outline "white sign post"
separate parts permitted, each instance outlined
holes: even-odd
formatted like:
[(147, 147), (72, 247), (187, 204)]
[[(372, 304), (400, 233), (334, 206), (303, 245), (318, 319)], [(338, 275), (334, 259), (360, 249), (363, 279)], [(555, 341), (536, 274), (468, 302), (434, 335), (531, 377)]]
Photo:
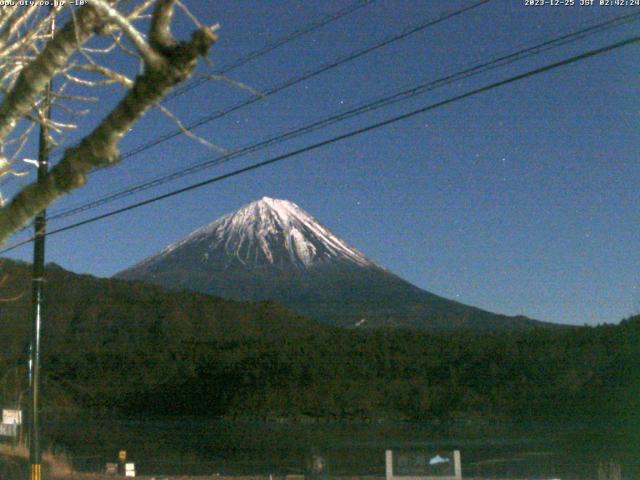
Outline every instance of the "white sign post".
[(17, 438), (18, 434), (18, 429), (22, 422), (22, 414), (21, 410), (7, 409), (2, 409), (2, 422), (0, 425), (0, 436)]
[(22, 410), (7, 409), (3, 409), (2, 414), (2, 424), (15, 425), (22, 425)]
[(128, 477), (134, 477), (136, 476), (135, 465), (134, 463), (126, 463), (125, 466), (125, 476)]

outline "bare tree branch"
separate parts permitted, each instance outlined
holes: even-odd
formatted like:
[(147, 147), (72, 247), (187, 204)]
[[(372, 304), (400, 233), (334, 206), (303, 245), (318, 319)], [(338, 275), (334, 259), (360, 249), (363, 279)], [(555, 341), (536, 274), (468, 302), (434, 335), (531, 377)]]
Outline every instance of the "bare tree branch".
[(175, 41), (171, 32), (171, 21), (174, 13), (173, 6), (176, 0), (158, 0), (158, 3), (153, 13), (150, 32), (150, 43), (156, 50), (161, 51), (175, 47)]
[[(177, 84), (183, 81), (191, 75), (200, 56), (205, 56), (217, 37), (212, 28), (204, 27), (196, 30), (189, 41), (179, 43), (174, 40), (170, 30), (174, 2), (170, 0), (159, 0), (154, 11), (149, 35), (151, 47), (162, 57), (162, 62), (145, 63), (145, 68), (119, 103), (102, 121), (99, 125), (78, 144), (66, 150), (61, 161), (40, 181), (26, 186), (4, 207), (0, 209), (0, 245), (11, 234), (29, 221), (32, 217), (58, 198), (85, 183), (87, 174), (92, 170), (120, 162), (119, 142), (141, 116), (150, 108), (157, 103)], [(42, 82), (46, 83), (56, 71), (61, 71), (72, 52), (78, 48), (75, 37), (81, 42), (89, 38), (93, 29), (101, 25), (101, 17), (96, 10), (83, 7), (79, 11), (75, 23), (68, 24), (49, 42), (39, 57), (23, 70), (15, 86), (0, 105), (0, 139), (11, 131), (20, 117), (27, 113), (29, 106), (33, 104)], [(34, 86), (24, 83), (28, 80), (35, 82)]]
[(175, 123), (185, 136), (207, 147), (219, 151), (217, 152), (226, 153), (229, 151), (211, 142), (196, 134), (187, 128), (179, 118), (168, 109), (159, 103), (155, 106), (160, 110), (171, 120)]
[(15, 84), (9, 93), (5, 96), (0, 104), (0, 141), (15, 128), (19, 118), (31, 109), (37, 97), (46, 87), (53, 76), (62, 69), (78, 46), (90, 38), (93, 34), (94, 30), (104, 22), (98, 11), (88, 5), (80, 8), (74, 21), (69, 22), (54, 35), (37, 58), (22, 70)]
[(127, 88), (131, 88), (134, 82), (129, 78), (127, 76), (107, 67), (94, 63), (90, 63), (88, 64), (84, 64), (77, 66), (78, 69), (97, 73), (105, 77), (110, 80), (110, 83), (118, 83)]
[(119, 13), (116, 9), (111, 7), (105, 0), (91, 0), (91, 4), (102, 13), (104, 17), (118, 26), (136, 48), (147, 65), (151, 68), (161, 68), (164, 58), (148, 45), (142, 34), (131, 24), (129, 20)]

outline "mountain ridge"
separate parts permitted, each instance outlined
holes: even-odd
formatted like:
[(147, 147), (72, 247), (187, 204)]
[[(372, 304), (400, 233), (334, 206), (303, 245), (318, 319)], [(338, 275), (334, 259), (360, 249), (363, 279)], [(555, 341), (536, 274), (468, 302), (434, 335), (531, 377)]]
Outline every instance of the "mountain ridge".
[(496, 314), (435, 295), (408, 282), (367, 258), (364, 254), (335, 235), (299, 206), (289, 201), (263, 197), (198, 229), (154, 255), (117, 274), (117, 278), (141, 280), (171, 288), (185, 289), (243, 301), (273, 300), (301, 314), (332, 326), (353, 327), (402, 327), (436, 329), (470, 328), (483, 330), (529, 328), (535, 326), (550, 325), (520, 316), (512, 317)]

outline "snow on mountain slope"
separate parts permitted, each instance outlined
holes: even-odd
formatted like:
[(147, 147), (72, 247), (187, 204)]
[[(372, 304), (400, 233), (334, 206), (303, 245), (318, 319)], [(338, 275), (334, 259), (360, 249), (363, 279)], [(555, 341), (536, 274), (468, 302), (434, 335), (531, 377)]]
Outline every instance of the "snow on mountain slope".
[(376, 266), (373, 262), (367, 259), (363, 254), (340, 239), (323, 226), (314, 218), (294, 203), (288, 201), (264, 197), (242, 207), (238, 210), (196, 230), (180, 241), (168, 246), (158, 255), (147, 260), (154, 261), (173, 254), (177, 251), (198, 244), (208, 250), (202, 253), (204, 262), (215, 253), (222, 254), (235, 259), (248, 267), (269, 264), (289, 264), (302, 269), (330, 261), (349, 262), (363, 267)]

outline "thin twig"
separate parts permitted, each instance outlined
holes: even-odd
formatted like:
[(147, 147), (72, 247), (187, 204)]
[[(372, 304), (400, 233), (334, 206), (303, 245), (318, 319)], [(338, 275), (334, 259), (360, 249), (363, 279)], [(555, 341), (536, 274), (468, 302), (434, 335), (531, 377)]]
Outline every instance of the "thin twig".
[(191, 139), (196, 141), (201, 144), (206, 146), (206, 147), (214, 149), (222, 153), (226, 153), (229, 151), (221, 147), (212, 143), (200, 136), (196, 134), (185, 126), (178, 117), (161, 104), (154, 105), (160, 110), (177, 125), (184, 135)]

